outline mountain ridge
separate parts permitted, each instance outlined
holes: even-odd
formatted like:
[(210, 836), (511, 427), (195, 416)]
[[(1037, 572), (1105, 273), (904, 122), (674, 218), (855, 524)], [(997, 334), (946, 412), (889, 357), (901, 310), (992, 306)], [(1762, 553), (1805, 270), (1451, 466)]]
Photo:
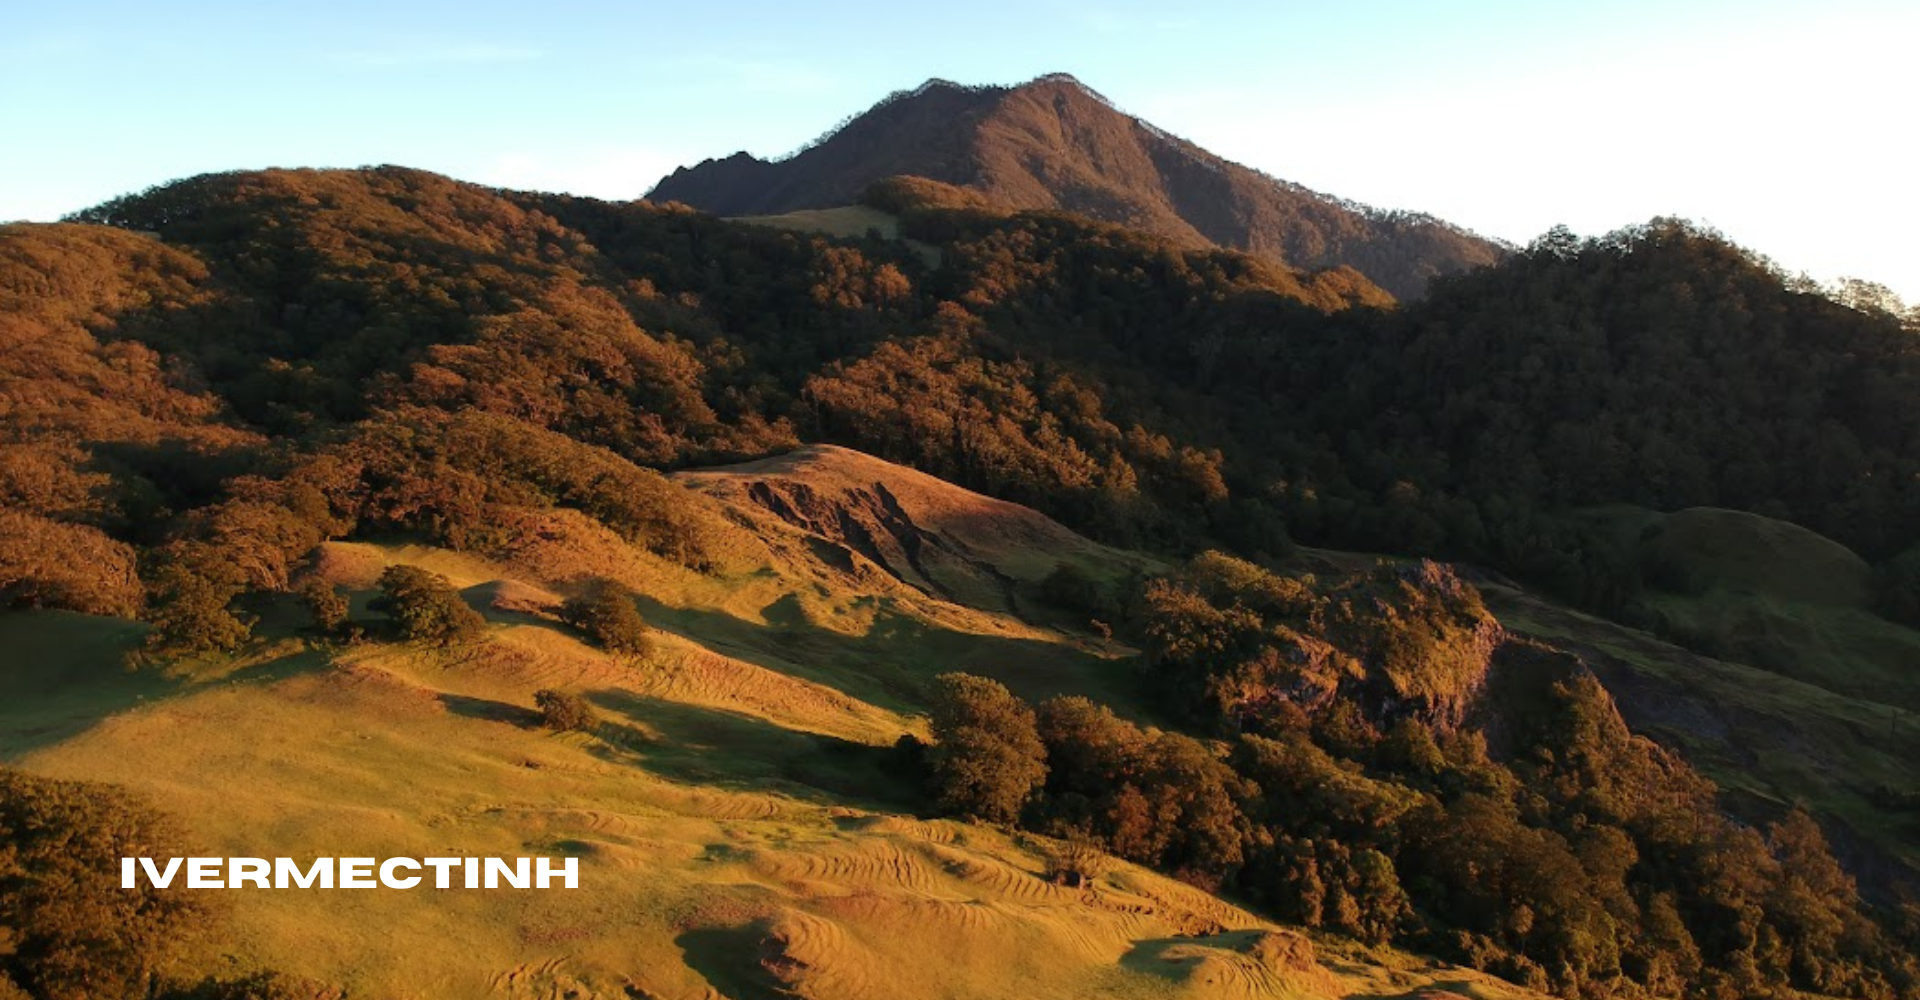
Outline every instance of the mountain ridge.
[(1246, 251), (1305, 269), (1352, 265), (1400, 298), (1418, 297), (1432, 277), (1494, 262), (1508, 249), (1451, 223), (1420, 213), (1384, 211), (1321, 193), (1227, 160), (1125, 111), (1071, 75), (1056, 72), (1016, 86), (967, 86), (935, 78), (913, 89), (895, 92), (792, 154), (764, 160), (743, 152), (674, 170), (648, 193), (656, 201), (678, 201), (719, 215), (766, 215), (854, 203), (873, 182), (908, 174), (968, 188), (1010, 208), (1066, 210), (1167, 237), (1190, 249), (1216, 247)]
[[(0, 593), (10, 605), (111, 615), (86, 623), (30, 610), (1, 620), (41, 660), (122, 682), (110, 697), (7, 703), (15, 750), (38, 774), (151, 785), (159, 747), (186, 763), (257, 716), (285, 751), (381, 752), (383, 777), (458, 781), (370, 856), (443, 840), (436, 818), (481, 802), (553, 801), (558, 820), (487, 819), (470, 851), (540, 842), (586, 846), (584, 863), (681, 873), (689, 895), (773, 878), (795, 888), (653, 923), (647, 952), (614, 940), (566, 950), (594, 968), (661, 970), (653, 995), (849, 995), (767, 975), (876, 968), (867, 951), (802, 946), (809, 927), (878, 925), (809, 885), (853, 863), (864, 894), (918, 846), (852, 844), (866, 823), (921, 830), (919, 812), (978, 816), (1048, 838), (1083, 830), (1126, 861), (1250, 898), (1281, 922), (1421, 949), (1565, 997), (1818, 993), (1913, 1000), (1915, 927), (1843, 870), (1851, 838), (1910, 858), (1914, 733), (1893, 710), (1920, 704), (1865, 584), (1920, 601), (1914, 525), (1920, 358), (1897, 323), (1805, 293), (1721, 238), (1669, 221), (1589, 241), (1547, 240), (1394, 310), (1243, 253), (1200, 249), (1067, 213), (916, 207), (898, 216), (898, 238), (797, 233), (658, 204), (504, 191), (391, 168), (213, 174), (110, 202), (59, 226), (0, 226), (0, 343), (0, 405), (15, 406), (0, 457)], [(1209, 996), (1223, 936), (1185, 919), (1121, 934), (1035, 995)], [(946, 896), (1078, 906), (1074, 883), (1126, 890), (1051, 848), (956, 858), (941, 843), (900, 869)], [(381, 610), (399, 595), (492, 617), (456, 649)], [(1497, 607), (1449, 567), (1369, 551), (1479, 562), (1620, 625), (1511, 593)], [(540, 735), (542, 692), (584, 699), (609, 725)], [(215, 704), (141, 706), (176, 669), (205, 671)], [(654, 629), (648, 661), (598, 613), (624, 596)], [(877, 919), (943, 936), (945, 907), (909, 897)], [(779, 846), (793, 809), (807, 813), (818, 852)], [(1487, 649), (1507, 611), (1521, 644), (1493, 672)], [(545, 962), (515, 925), (496, 924), (498, 952)], [(1858, 559), (1772, 523), (1770, 510), (1857, 548)], [(1485, 723), (1459, 711), (1484, 680), (1499, 702)], [(971, 995), (1005, 996), (1012, 975), (986, 966)], [(700, 814), (629, 824), (669, 797)], [(0, 680), (45, 695), (46, 678), (23, 668)], [(727, 844), (713, 824), (774, 823)], [(978, 890), (942, 880), (954, 868), (988, 875)], [(340, 744), (359, 718), (388, 737)], [(1729, 912), (1772, 929), (1729, 936)], [(288, 950), (288, 972), (330, 969)], [(344, 800), (323, 781), (304, 807)], [(1743, 514), (1665, 515), (1705, 503)], [(965, 774), (999, 776), (967, 798)]]

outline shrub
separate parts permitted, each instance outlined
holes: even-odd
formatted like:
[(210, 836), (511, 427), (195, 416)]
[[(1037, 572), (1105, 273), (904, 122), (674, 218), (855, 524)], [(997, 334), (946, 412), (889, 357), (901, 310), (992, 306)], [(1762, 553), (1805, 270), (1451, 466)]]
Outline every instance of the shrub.
[(1046, 878), (1051, 882), (1072, 887), (1090, 887), (1110, 869), (1111, 859), (1094, 839), (1083, 832), (1076, 831), (1052, 849), (1047, 858)]
[(1105, 587), (1084, 569), (1074, 563), (1060, 562), (1040, 584), (1041, 599), (1060, 609), (1087, 615), (1111, 617), (1118, 608)]
[(467, 605), (445, 577), (413, 566), (392, 566), (379, 579), (381, 595), (371, 603), (372, 609), (390, 616), (406, 639), (441, 646), (451, 646), (476, 639), (484, 628), (485, 619)]
[(651, 655), (652, 647), (648, 627), (629, 596), (608, 580), (594, 580), (581, 594), (566, 600), (561, 608), (561, 617), (568, 624), (584, 633), (610, 652), (637, 659)]
[(541, 714), (543, 725), (556, 731), (589, 731), (597, 727), (600, 722), (597, 714), (586, 700), (577, 695), (550, 689), (541, 689), (534, 694), (534, 701)]
[[(266, 971), (234, 978), (209, 978), (187, 985), (173, 987), (159, 994), (157, 1000), (339, 1000), (346, 995), (340, 990), (293, 979), (277, 972)], [(4, 992), (0, 992), (0, 1000), (5, 1000)]]
[(349, 605), (332, 584), (317, 577), (306, 583), (299, 592), (300, 599), (312, 618), (315, 629), (326, 635), (340, 635), (348, 622)]
[(100, 997), (146, 996), (157, 969), (167, 961), (188, 932), (205, 918), (200, 894), (142, 886), (131, 890), (119, 887), (120, 857), (184, 857), (192, 852), (182, 849), (174, 822), (112, 785), (54, 780), (0, 768), (0, 942), (0, 985), (9, 980), (40, 1000), (87, 1000)]
[(994, 822), (1012, 822), (1046, 777), (1045, 749), (1040, 739), (1033, 710), (996, 681), (958, 672), (938, 676), (931, 710), (934, 745), (929, 757), (933, 793), (942, 810)]
[(160, 567), (154, 575), (153, 602), (148, 618), (154, 627), (145, 640), (148, 651), (162, 655), (191, 654), (232, 651), (251, 637), (251, 626), (228, 610), (229, 593), (202, 575), (179, 565), (169, 564)]

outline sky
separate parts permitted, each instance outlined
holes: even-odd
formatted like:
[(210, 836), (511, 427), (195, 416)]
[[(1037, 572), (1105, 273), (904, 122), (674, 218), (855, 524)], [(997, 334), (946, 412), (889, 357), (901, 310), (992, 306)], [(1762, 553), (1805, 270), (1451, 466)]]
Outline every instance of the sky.
[(1546, 0), (1271, 2), (1038, 0), (906, 3), (405, 2), (241, 3), (0, 0), (0, 219), (48, 220), (125, 192), (212, 170), (398, 163), (492, 185), (634, 199), (676, 166), (744, 149), (763, 157), (787, 153), (890, 93), (938, 76), (964, 83), (1007, 83), (1068, 71), (1131, 113), (1226, 157), (1324, 192), (1386, 208), (1423, 210), (1489, 236), (1523, 244), (1558, 223), (1591, 235), (1669, 215), (1705, 222), (1790, 271), (1882, 281), (1910, 302), (1920, 300), (1920, 197), (1913, 192), (1914, 100), (1920, 97), (1920, 3), (1909, 1)]

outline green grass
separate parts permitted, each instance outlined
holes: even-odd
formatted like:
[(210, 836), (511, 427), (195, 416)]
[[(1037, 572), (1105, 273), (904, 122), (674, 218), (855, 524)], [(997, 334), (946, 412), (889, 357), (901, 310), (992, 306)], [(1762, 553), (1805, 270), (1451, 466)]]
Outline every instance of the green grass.
[(1911, 764), (1920, 758), (1920, 717), (1869, 694), (1851, 693), (1748, 664), (1699, 655), (1643, 632), (1563, 608), (1507, 587), (1487, 587), (1489, 606), (1508, 628), (1578, 652), (1594, 667), (1634, 728), (1676, 748), (1731, 795), (1734, 805), (1750, 816), (1774, 813), (1796, 803), (1844, 825), (1858, 842), (1838, 845), (1856, 861), (1886, 856), (1920, 869), (1920, 816), (1884, 807), (1874, 799), (1878, 788), (1920, 795), (1920, 777)]
[(1841, 545), (1801, 527), (1747, 513), (1701, 508), (1664, 515), (1635, 508), (1614, 507), (1588, 514), (1610, 532), (1616, 543), (1637, 552), (1653, 586), (1641, 599), (1642, 617), (1675, 642), (1717, 658), (1737, 662), (1868, 702), (1920, 713), (1920, 633), (1878, 617), (1871, 610), (1871, 567)]

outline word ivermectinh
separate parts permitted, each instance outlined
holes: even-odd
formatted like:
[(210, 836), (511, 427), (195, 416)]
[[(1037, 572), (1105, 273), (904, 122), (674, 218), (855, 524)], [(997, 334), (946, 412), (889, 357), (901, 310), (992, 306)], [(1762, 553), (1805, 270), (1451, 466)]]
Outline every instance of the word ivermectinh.
[[(551, 888), (557, 879), (561, 888), (578, 888), (578, 858), (567, 858), (556, 868), (550, 858), (434, 857), (419, 859), (396, 857), (382, 861), (369, 857), (317, 858), (304, 870), (291, 858), (200, 857), (168, 859), (163, 869), (152, 858), (121, 858), (121, 888), (137, 888), (141, 872), (155, 888), (167, 889), (185, 865), (185, 888), (384, 888), (411, 889), (423, 883), (422, 875), (400, 875), (401, 871), (419, 872), (434, 869), (434, 889), (462, 888)], [(460, 885), (451, 873), (460, 870)]]

